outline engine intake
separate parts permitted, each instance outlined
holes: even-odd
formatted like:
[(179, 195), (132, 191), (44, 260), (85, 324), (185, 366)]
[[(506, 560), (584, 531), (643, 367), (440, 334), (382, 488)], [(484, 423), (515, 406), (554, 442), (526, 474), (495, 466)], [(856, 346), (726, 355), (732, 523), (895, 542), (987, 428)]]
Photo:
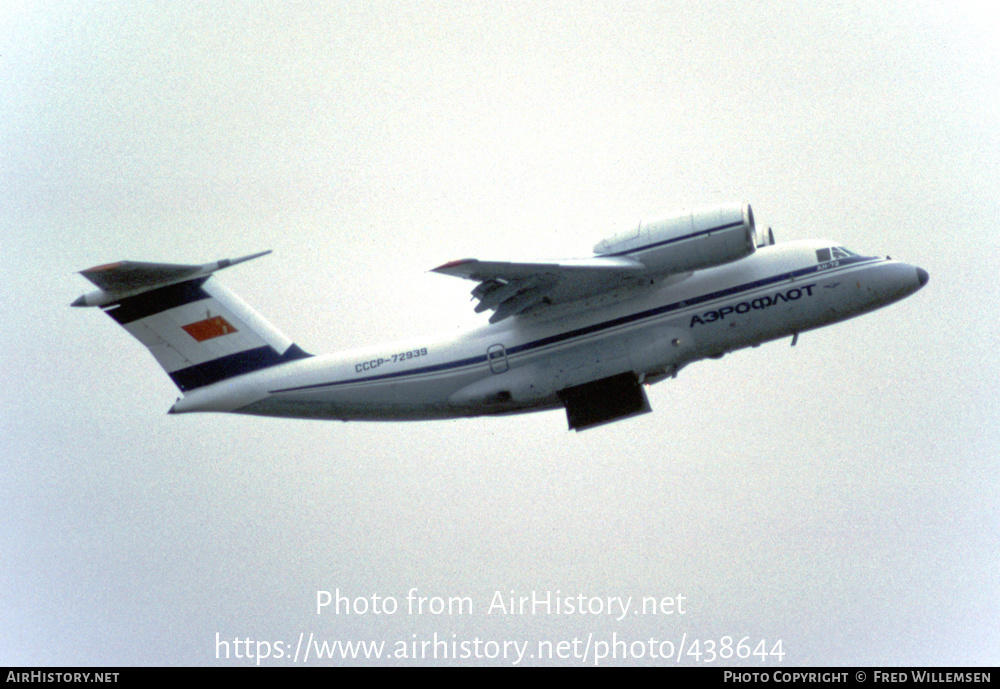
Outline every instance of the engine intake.
[(752, 210), (750, 204), (728, 204), (722, 206), (706, 207), (683, 211), (657, 220), (641, 222), (634, 230), (603, 240), (594, 246), (594, 253), (601, 256), (627, 256), (639, 260), (654, 273), (677, 273), (709, 268), (741, 259), (753, 253), (756, 248), (756, 232)]

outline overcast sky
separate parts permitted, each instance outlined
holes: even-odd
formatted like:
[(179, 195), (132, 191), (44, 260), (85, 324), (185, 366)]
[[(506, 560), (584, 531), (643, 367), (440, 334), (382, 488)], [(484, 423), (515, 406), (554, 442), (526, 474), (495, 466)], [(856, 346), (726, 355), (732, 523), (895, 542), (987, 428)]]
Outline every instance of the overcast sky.
[[(995, 664), (1000, 643), (1000, 530), (997, 255), (1000, 208), (1000, 18), (990, 2), (751, 2), (712, 3), (317, 3), (19, 2), (0, 7), (0, 342), (5, 353), (0, 398), (0, 664), (251, 664), (215, 640), (248, 639), (293, 647), (302, 633), (323, 640), (405, 642), (496, 642), (641, 641), (620, 664), (651, 663), (648, 642), (736, 639), (782, 641), (783, 664)], [(692, 366), (649, 390), (653, 413), (579, 434), (567, 432), (564, 413), (420, 423), (344, 423), (165, 413), (179, 393), (145, 350), (100, 311), (68, 308), (90, 285), (74, 271), (119, 259), (198, 263), (273, 248), (273, 255), (227, 271), (219, 278), (308, 351), (317, 353), (467, 327), (487, 319), (473, 313), (467, 282), (427, 272), (448, 259), (583, 257), (596, 240), (642, 218), (685, 206), (746, 200), (779, 240), (828, 236), (863, 254), (889, 254), (929, 270), (929, 285), (902, 303), (839, 325)], [(512, 615), (489, 609), (497, 592), (504, 596), (683, 597), (684, 614)], [(395, 614), (316, 614), (317, 590), (397, 600)], [(414, 587), (421, 596), (470, 599), (471, 614), (409, 615), (405, 596)]]

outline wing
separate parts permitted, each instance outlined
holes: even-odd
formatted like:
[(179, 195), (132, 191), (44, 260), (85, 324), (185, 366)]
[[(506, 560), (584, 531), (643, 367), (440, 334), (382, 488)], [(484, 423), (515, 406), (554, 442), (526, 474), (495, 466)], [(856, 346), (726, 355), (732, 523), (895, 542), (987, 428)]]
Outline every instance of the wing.
[(646, 269), (638, 260), (620, 256), (609, 256), (537, 263), (500, 262), (466, 259), (450, 262), (436, 268), (434, 272), (472, 280), (479, 283), (472, 291), (473, 297), (479, 300), (475, 310), (480, 312), (490, 309), (495, 310), (489, 321), (494, 323), (542, 305), (567, 302), (600, 293), (636, 278)]

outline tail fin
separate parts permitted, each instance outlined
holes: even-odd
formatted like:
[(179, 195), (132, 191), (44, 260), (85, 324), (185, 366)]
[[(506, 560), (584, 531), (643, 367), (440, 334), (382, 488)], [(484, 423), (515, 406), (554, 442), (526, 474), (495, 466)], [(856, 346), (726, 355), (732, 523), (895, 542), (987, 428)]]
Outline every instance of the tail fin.
[(182, 392), (188, 391), (232, 377), (310, 356), (239, 298), (211, 277), (214, 271), (270, 253), (269, 251), (230, 260), (226, 259), (203, 265), (177, 265), (126, 261), (93, 267), (80, 273), (100, 288), (73, 301), (73, 306), (99, 306), (148, 349)]

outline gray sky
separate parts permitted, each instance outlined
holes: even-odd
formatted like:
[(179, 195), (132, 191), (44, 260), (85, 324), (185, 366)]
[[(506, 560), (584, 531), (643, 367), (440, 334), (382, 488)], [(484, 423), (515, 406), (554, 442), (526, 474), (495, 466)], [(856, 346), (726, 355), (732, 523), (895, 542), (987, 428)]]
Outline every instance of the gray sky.
[[(0, 340), (6, 353), (0, 396), (0, 664), (217, 664), (215, 636), (294, 644), (301, 633), (348, 641), (458, 641), (632, 641), (782, 640), (785, 664), (994, 664), (1000, 644), (1000, 522), (996, 268), (1000, 157), (1000, 18), (987, 2), (739, 3), (286, 3), (22, 2), (0, 8), (0, 272), (7, 296), (0, 310)], [(715, 361), (696, 364), (649, 390), (654, 413), (580, 434), (568, 433), (564, 413), (426, 423), (352, 424), (165, 413), (178, 393), (145, 350), (100, 312), (67, 307), (89, 285), (74, 271), (118, 259), (199, 263), (271, 248), (274, 255), (225, 272), (220, 278), (309, 352), (325, 352), (486, 322), (472, 312), (467, 283), (426, 271), (450, 259), (586, 256), (593, 241), (643, 217), (682, 206), (751, 201), (760, 226), (772, 225), (778, 240), (828, 236), (861, 253), (889, 254), (929, 270), (930, 285), (910, 299), (865, 317)], [(507, 615), (486, 613), (495, 593), (685, 598), (685, 615)], [(316, 615), (316, 591), (338, 589), (349, 597), (395, 597), (402, 608), (393, 615)], [(414, 586), (422, 596), (469, 597), (472, 615), (407, 615), (404, 598)]]

